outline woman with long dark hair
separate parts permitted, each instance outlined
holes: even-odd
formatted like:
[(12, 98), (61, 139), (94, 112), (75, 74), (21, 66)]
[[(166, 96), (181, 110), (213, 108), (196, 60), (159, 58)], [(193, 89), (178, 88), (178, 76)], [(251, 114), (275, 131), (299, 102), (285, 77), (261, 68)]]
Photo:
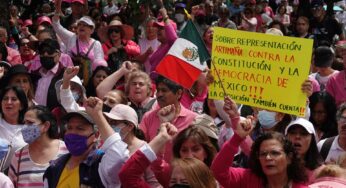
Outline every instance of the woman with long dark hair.
[(311, 114), (309, 120), (314, 126), (317, 136), (317, 140), (321, 140), (327, 138), (335, 136), (338, 134), (337, 129), (337, 124), (336, 115), (337, 109), (336, 104), (334, 99), (329, 93), (325, 92), (314, 92), (309, 98), (310, 104), (309, 102), (309, 107), (311, 111)]

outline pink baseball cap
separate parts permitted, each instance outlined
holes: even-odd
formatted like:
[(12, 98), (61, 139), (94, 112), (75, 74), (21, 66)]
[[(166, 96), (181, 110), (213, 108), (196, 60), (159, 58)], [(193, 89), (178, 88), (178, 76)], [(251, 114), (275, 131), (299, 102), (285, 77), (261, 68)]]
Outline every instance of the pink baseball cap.
[(52, 23), (52, 22), (50, 18), (46, 16), (42, 16), (37, 19), (37, 24), (40, 25), (44, 23), (48, 23), (50, 26)]
[(33, 25), (33, 23), (31, 19), (27, 19), (22, 23), (24, 24), (21, 26), (26, 27)]
[(85, 4), (85, 1), (83, 0), (72, 0), (71, 3), (79, 3), (83, 5)]
[[(154, 22), (153, 26), (155, 26), (164, 27), (165, 25), (164, 21), (163, 20), (159, 22), (159, 21)], [(175, 31), (177, 30), (177, 26), (175, 22), (173, 20), (169, 19), (170, 23), (173, 27)]]
[(118, 120), (131, 122), (137, 129), (138, 127), (138, 118), (137, 114), (134, 109), (127, 105), (121, 104), (117, 104), (112, 108), (110, 112), (104, 112), (103, 111), (104, 115), (113, 120)]

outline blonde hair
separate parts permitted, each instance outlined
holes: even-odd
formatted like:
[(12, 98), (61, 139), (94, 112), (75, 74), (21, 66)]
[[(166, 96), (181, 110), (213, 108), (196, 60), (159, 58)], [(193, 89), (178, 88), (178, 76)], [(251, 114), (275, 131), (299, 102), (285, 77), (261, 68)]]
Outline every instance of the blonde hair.
[(174, 159), (173, 163), (172, 164), (173, 168), (179, 167), (182, 171), (191, 188), (216, 188), (217, 186), (216, 181), (208, 167), (201, 161), (197, 159), (193, 158), (180, 158), (178, 159)]
[(345, 178), (346, 176), (346, 170), (342, 168), (338, 165), (330, 164), (331, 165), (326, 165), (325, 167), (321, 169), (319, 173), (317, 174), (316, 178), (327, 177), (334, 177)]
[(128, 97), (129, 95), (130, 86), (131, 84), (132, 80), (139, 77), (139, 78), (143, 78), (145, 84), (146, 84), (148, 91), (147, 96), (151, 96), (152, 92), (152, 89), (151, 80), (148, 74), (145, 72), (138, 70), (137, 71), (131, 72), (129, 75), (125, 85), (125, 93)]

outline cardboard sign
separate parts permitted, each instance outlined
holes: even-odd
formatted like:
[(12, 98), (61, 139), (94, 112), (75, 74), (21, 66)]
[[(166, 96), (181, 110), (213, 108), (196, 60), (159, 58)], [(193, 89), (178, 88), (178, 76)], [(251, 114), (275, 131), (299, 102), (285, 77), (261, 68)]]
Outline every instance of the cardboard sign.
[(275, 111), (301, 116), (304, 116), (306, 108), (306, 95), (301, 90), (302, 83), (308, 78), (310, 68), (312, 53), (313, 40), (300, 38), (278, 36), (260, 33), (241, 31), (215, 27), (213, 36), (212, 57), (212, 73), (215, 78), (215, 82), (209, 86), (209, 97), (215, 99), (224, 99), (223, 85), (226, 92), (230, 97), (238, 103)]

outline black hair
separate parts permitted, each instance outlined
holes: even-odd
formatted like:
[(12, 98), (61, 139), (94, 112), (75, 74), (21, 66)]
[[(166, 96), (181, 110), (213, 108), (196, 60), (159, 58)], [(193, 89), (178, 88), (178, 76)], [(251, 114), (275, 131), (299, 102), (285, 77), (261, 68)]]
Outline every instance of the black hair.
[(182, 86), (177, 84), (170, 80), (160, 75), (159, 75), (156, 80), (156, 85), (159, 85), (161, 83), (167, 86), (171, 92), (172, 91), (175, 95), (178, 91), (178, 90), (182, 90), (183, 88)]
[(0, 42), (0, 52), (2, 56), (1, 62), (2, 61), (7, 61), (8, 52), (7, 51), (6, 45), (4, 43)]
[[(310, 104), (309, 102), (309, 107), (311, 111), (311, 114), (309, 120), (314, 126), (316, 130), (316, 127), (324, 133), (321, 139), (330, 137), (335, 136), (338, 134), (337, 127), (337, 120), (335, 115), (337, 111), (337, 107), (334, 98), (328, 93), (324, 91), (319, 91), (321, 92), (316, 92), (312, 94), (309, 98)], [(322, 125), (318, 125), (314, 119), (315, 118), (313, 118), (315, 114), (314, 109), (315, 107), (318, 103), (322, 103), (324, 108), (326, 112), (326, 120)]]
[(287, 165), (287, 173), (288, 179), (289, 181), (298, 182), (305, 182), (307, 181), (307, 177), (306, 172), (304, 168), (304, 164), (300, 158), (298, 157), (295, 149), (293, 145), (283, 134), (276, 132), (266, 132), (258, 137), (253, 144), (251, 148), (250, 158), (249, 163), (251, 171), (259, 177), (263, 179), (266, 184), (267, 182), (267, 178), (263, 171), (259, 158), (260, 147), (263, 142), (268, 140), (272, 140), (273, 139), (278, 141), (281, 145), (288, 159), (289, 157), (290, 159), (290, 164)]
[(58, 51), (56, 50), (60, 51), (60, 46), (57, 40), (51, 39), (46, 39), (40, 43), (39, 46), (39, 50), (40, 52), (46, 50), (51, 52)]
[[(21, 110), (20, 108), (19, 113), (17, 121), (18, 124), (23, 124), (24, 122), (24, 115), (28, 108), (28, 101), (25, 93), (22, 89), (21, 87), (14, 85), (10, 85), (3, 89), (1, 93), (0, 94), (0, 101), (2, 101), (6, 94), (10, 91), (14, 91), (17, 96), (18, 100), (19, 100), (21, 105)], [(0, 108), (0, 112), (3, 118), (5, 118), (2, 107)]]
[(44, 27), (46, 28), (37, 32), (37, 36), (38, 36), (43, 33), (48, 33), (50, 35), (51, 39), (58, 40), (57, 37), (57, 36), (53, 28), (49, 27)]
[(57, 122), (55, 117), (47, 107), (42, 105), (36, 105), (38, 106), (33, 106), (28, 109), (27, 111), (31, 111), (31, 110), (35, 112), (38, 119), (43, 123), (47, 121), (50, 123), (50, 126), (47, 133), (48, 133), (48, 137), (52, 139), (56, 139), (59, 138), (58, 133), (58, 129)]
[(274, 20), (269, 24), (268, 28), (273, 28), (274, 25), (279, 25), (280, 29), (280, 30), (283, 34), (285, 37), (287, 34), (287, 29), (283, 23), (279, 21), (275, 20)]
[(93, 78), (97, 75), (95, 74), (102, 70), (106, 72), (109, 77), (110, 73), (110, 69), (108, 67), (102, 66), (98, 66), (93, 72), (91, 77), (90, 78), (86, 87), (86, 93), (87, 97), (93, 96), (97, 96), (96, 90), (96, 86), (94, 86), (93, 82)]
[(318, 149), (317, 144), (315, 138), (313, 134), (311, 134), (311, 140), (310, 145), (307, 152), (306, 152), (304, 160), (305, 162), (305, 167), (311, 170), (314, 170), (322, 165), (324, 161)]

